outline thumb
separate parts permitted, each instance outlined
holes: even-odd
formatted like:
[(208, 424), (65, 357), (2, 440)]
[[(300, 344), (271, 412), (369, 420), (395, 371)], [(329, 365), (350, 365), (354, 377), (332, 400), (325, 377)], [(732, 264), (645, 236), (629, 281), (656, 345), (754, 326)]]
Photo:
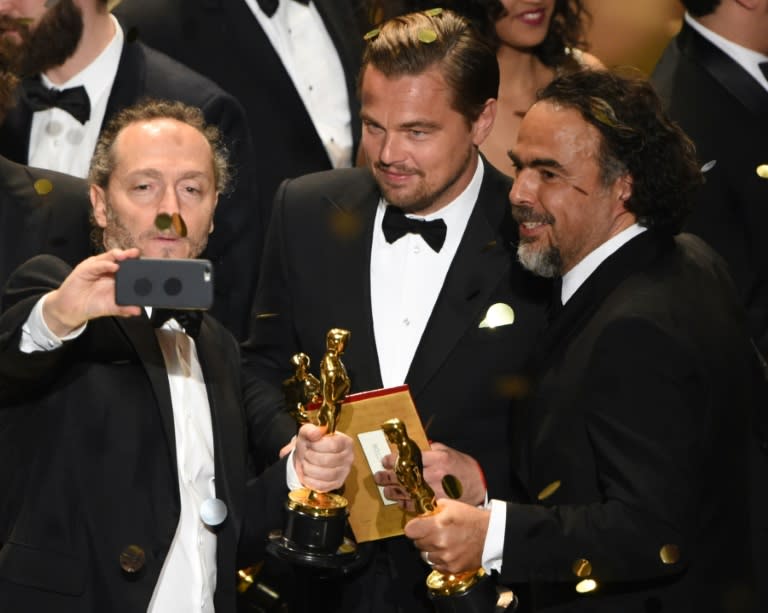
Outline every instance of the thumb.
[(325, 434), (326, 428), (318, 426), (311, 424), (304, 424), (299, 431), (299, 437), (304, 439), (309, 442), (315, 442), (320, 440)]

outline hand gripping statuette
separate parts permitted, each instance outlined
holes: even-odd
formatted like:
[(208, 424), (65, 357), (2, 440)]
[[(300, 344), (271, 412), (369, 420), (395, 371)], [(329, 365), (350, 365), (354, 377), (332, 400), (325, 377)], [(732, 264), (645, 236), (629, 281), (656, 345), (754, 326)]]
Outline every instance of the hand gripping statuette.
[[(286, 503), (287, 517), (284, 531), (271, 534), (268, 549), (273, 555), (293, 563), (347, 573), (357, 559), (355, 543), (344, 535), (348, 513), (348, 502), (343, 496), (330, 492), (320, 492), (305, 487), (290, 492)], [(341, 406), (352, 385), (341, 358), (350, 335), (349, 331), (333, 327), (328, 333), (326, 340), (326, 351), (320, 363), (320, 380), (309, 371), (310, 359), (305, 353), (298, 353), (292, 357), (291, 362), (295, 369), (293, 375), (283, 382), (283, 389), (290, 413), (300, 424), (311, 423), (327, 427), (326, 436), (334, 435)]]
[[(478, 569), (457, 574), (445, 574), (434, 569), (426, 579), (429, 596), (437, 613), (494, 613), (505, 608), (499, 608), (499, 595), (494, 584), (489, 575), (482, 567)], [(400, 419), (391, 419), (380, 425), (388, 440), (395, 448), (398, 455), (395, 465), (395, 474), (400, 484), (410, 496), (419, 515), (430, 515), (438, 512), (434, 492), (423, 476), (423, 464), (421, 451), (415, 442), (409, 438), (405, 425)]]

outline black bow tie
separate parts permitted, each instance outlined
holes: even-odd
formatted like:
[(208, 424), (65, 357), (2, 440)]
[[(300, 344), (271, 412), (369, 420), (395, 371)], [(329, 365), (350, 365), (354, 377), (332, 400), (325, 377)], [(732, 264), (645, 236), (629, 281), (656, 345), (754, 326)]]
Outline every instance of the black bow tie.
[(39, 78), (29, 78), (24, 80), (22, 85), (24, 98), (34, 112), (46, 110), (53, 107), (57, 107), (67, 112), (82, 124), (89, 120), (91, 110), (89, 98), (84, 87), (80, 86), (62, 90), (48, 89)]
[(768, 61), (766, 61), (759, 63), (759, 65), (758, 65), (764, 76), (768, 79)]
[(183, 327), (186, 334), (195, 339), (199, 334), (203, 316), (203, 312), (198, 310), (178, 310), (158, 308), (153, 308), (150, 320), (151, 324), (156, 328), (162, 327), (164, 323), (170, 319), (175, 319), (179, 325)]
[(447, 229), (445, 222), (441, 219), (427, 221), (406, 217), (402, 210), (392, 205), (387, 205), (382, 223), (382, 229), (387, 243), (393, 243), (408, 233), (420, 234), (423, 239), (435, 252), (439, 252), (444, 243)]
[[(257, 2), (262, 11), (268, 16), (266, 17), (272, 17), (277, 10), (279, 4), (279, 0), (257, 0)], [(308, 6), (310, 0), (292, 0)]]

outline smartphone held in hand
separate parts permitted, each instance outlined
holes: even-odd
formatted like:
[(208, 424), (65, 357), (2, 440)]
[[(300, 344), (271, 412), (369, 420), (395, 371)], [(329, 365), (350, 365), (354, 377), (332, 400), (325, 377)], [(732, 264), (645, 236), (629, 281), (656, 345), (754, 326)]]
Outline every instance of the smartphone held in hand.
[(145, 258), (122, 261), (115, 277), (116, 285), (115, 292), (116, 304), (183, 309), (208, 310), (213, 303), (213, 265), (208, 259), (161, 259)]

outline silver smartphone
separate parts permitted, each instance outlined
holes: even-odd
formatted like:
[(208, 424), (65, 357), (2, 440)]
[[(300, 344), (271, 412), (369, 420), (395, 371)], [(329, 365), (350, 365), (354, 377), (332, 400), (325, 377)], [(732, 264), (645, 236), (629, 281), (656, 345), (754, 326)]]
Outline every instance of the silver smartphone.
[(164, 259), (142, 258), (125, 260), (119, 263), (120, 267), (115, 276), (116, 285), (115, 294), (117, 304), (167, 308), (208, 310), (213, 302), (213, 265), (208, 259)]

